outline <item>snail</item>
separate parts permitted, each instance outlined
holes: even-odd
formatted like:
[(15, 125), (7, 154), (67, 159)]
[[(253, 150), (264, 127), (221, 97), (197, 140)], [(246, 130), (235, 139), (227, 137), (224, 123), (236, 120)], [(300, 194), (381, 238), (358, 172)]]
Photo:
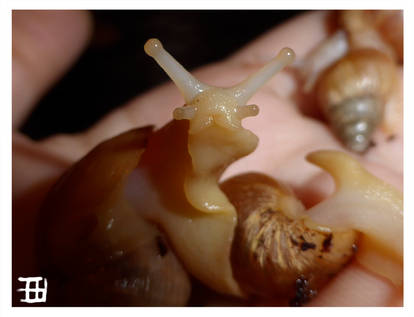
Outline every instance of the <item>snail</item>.
[[(172, 79), (184, 96), (185, 106), (174, 109), (173, 120), (155, 132), (148, 127), (131, 130), (102, 143), (67, 171), (50, 192), (42, 208), (44, 220), (40, 221), (39, 248), (43, 254), (45, 271), (58, 280), (64, 275), (63, 287), (73, 284), (71, 280), (86, 277), (85, 288), (104, 291), (104, 301), (119, 298), (120, 305), (185, 305), (188, 299), (190, 275), (218, 293), (242, 298), (263, 297), (281, 301), (282, 305), (303, 303), (314, 295), (319, 288), (354, 257), (356, 243), (370, 246), (356, 253), (356, 259), (369, 268), (374, 258), (393, 263), (386, 271), (375, 270), (398, 285), (402, 283), (401, 273), (402, 249), (402, 235), (402, 196), (398, 191), (370, 174), (354, 159), (343, 153), (331, 151), (314, 152), (307, 157), (310, 162), (328, 171), (336, 181), (337, 191), (323, 202), (312, 207), (309, 214), (291, 191), (270, 177), (258, 174), (239, 175), (220, 184), (219, 178), (228, 165), (254, 151), (258, 143), (257, 136), (242, 126), (241, 119), (258, 114), (258, 105), (246, 105), (249, 98), (274, 74), (293, 61), (294, 52), (286, 47), (270, 62), (238, 85), (228, 88), (211, 87), (199, 81), (186, 71), (163, 47), (159, 40), (151, 39), (144, 46), (146, 53), (154, 58)], [(382, 218), (380, 222), (369, 222), (378, 212)], [(145, 303), (135, 298), (143, 295), (151, 302)], [(344, 221), (331, 221), (338, 212)], [(391, 229), (381, 230), (383, 226), (391, 223)], [(119, 269), (126, 262), (128, 270)], [(142, 280), (150, 281), (142, 287)], [(311, 217), (322, 218), (315, 222)], [(133, 285), (126, 288), (118, 285)]]
[(376, 50), (366, 49), (351, 52), (325, 71), (318, 80), (315, 87), (316, 100), (324, 115), (328, 120), (333, 130), (346, 147), (356, 152), (364, 152), (369, 146), (372, 134), (382, 121), (385, 105), (394, 88), (396, 73), (395, 65), (386, 55)]
[[(308, 57), (301, 67), (301, 74), (305, 78), (304, 91), (308, 93), (314, 91), (316, 104), (338, 138), (348, 149), (358, 153), (363, 153), (370, 147), (372, 135), (379, 125), (385, 125), (384, 120), (385, 107), (399, 108), (394, 100), (397, 88), (397, 62), (402, 60), (402, 16), (400, 11), (357, 11), (347, 10), (338, 12), (338, 24), (340, 29), (316, 48)], [(391, 127), (389, 122), (385, 129), (391, 136), (396, 128)]]

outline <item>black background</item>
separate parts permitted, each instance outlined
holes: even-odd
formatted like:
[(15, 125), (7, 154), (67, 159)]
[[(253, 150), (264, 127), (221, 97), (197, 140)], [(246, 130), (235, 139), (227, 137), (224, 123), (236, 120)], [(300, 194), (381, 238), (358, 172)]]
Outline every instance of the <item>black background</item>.
[(71, 133), (81, 131), (87, 128), (112, 109), (123, 104), (133, 97), (167, 80), (166, 76), (143, 51), (143, 46), (147, 39), (153, 37), (159, 38), (171, 54), (189, 70), (201, 65), (222, 59), (269, 29), (302, 12), (285, 10), (207, 11), (177, 11), (173, 10), (153, 11), (115, 11), (106, 10), (102, 11), (92, 11), (94, 22), (94, 29), (91, 42), (74, 66), (42, 99), (20, 130), (34, 139), (40, 139), (56, 133)]

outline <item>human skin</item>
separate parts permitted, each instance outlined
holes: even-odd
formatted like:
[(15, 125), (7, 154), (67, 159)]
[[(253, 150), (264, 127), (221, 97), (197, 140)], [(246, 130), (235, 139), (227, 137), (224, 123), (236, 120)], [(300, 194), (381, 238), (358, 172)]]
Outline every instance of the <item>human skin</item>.
[[(64, 170), (102, 141), (129, 129), (150, 124), (161, 127), (172, 118), (172, 110), (184, 103), (179, 92), (171, 82), (149, 91), (117, 109), (86, 131), (72, 135), (57, 135), (41, 141), (35, 142), (18, 131), (19, 126), (40, 98), (71, 66), (87, 44), (91, 34), (91, 16), (86, 12), (54, 11), (14, 11), (13, 16), (13, 113), (12, 181), (13, 235), (13, 282), (17, 281), (17, 276), (35, 276), (36, 270), (34, 256), (35, 225), (38, 209), (48, 190)], [(305, 161), (304, 156), (313, 150), (332, 149), (346, 151), (314, 109), (314, 104), (306, 102), (301, 92), (301, 83), (295, 71), (291, 68), (276, 76), (250, 100), (248, 104), (257, 104), (260, 109), (259, 116), (245, 120), (245, 127), (258, 135), (260, 142), (256, 152), (233, 164), (224, 174), (224, 178), (247, 171), (263, 172), (290, 185), (298, 197), (309, 207), (328, 196), (333, 191), (333, 183), (328, 175)], [(329, 35), (326, 26), (327, 12), (312, 12), (300, 16), (268, 32), (228, 58), (220, 62), (202, 67), (192, 72), (201, 81), (212, 85), (227, 87), (239, 82), (277, 54), (282, 47), (294, 48), (299, 61), (321, 41)], [(354, 261), (336, 276), (309, 305), (325, 306), (402, 306), (402, 292), (385, 279), (369, 272)], [(380, 129), (374, 136), (376, 146), (357, 158), (370, 172), (402, 190), (403, 171), (402, 164), (402, 126), (396, 129), (394, 139), (390, 142)], [(305, 117), (304, 112), (313, 115)], [(13, 290), (19, 287), (14, 284)]]

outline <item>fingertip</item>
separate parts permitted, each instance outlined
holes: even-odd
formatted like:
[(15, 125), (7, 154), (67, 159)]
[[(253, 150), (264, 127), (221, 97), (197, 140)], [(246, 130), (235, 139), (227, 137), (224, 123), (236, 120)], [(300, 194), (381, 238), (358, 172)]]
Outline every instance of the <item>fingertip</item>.
[(336, 276), (332, 281), (321, 290), (316, 298), (309, 303), (309, 306), (352, 307), (383, 306), (397, 306), (402, 303), (402, 293), (387, 280), (370, 272), (355, 262), (353, 262)]
[(297, 60), (301, 59), (307, 54), (321, 41), (327, 36), (328, 32), (327, 23), (327, 19), (329, 12), (325, 11), (311, 11), (300, 15), (284, 23), (273, 28), (249, 44), (233, 56), (232, 59), (240, 59), (241, 61), (253, 64), (262, 64), (272, 58), (275, 52), (287, 46), (293, 49), (295, 52)]

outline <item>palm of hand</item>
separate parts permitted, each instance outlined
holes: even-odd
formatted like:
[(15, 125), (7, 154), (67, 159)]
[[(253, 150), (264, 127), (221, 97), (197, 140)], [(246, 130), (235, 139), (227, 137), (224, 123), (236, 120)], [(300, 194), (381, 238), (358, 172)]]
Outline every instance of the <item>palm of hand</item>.
[[(172, 119), (172, 110), (184, 102), (173, 84), (166, 84), (133, 100), (127, 105), (115, 111), (86, 132), (71, 136), (65, 135), (52, 137), (42, 142), (33, 142), (16, 131), (13, 136), (13, 250), (16, 255), (16, 271), (21, 272), (20, 276), (30, 275), (34, 268), (34, 261), (19, 261), (19, 254), (34, 260), (34, 244), (28, 244), (19, 237), (22, 232), (26, 238), (34, 235), (36, 212), (50, 185), (67, 167), (103, 140), (131, 128), (152, 124), (160, 127)], [(259, 105), (260, 111), (258, 116), (245, 120), (244, 125), (259, 136), (259, 147), (254, 153), (232, 165), (225, 173), (225, 177), (249, 171), (263, 172), (289, 184), (306, 205), (313, 205), (331, 192), (333, 185), (326, 174), (306, 162), (304, 158), (309, 152), (320, 149), (333, 149), (344, 150), (323, 121), (303, 115), (303, 108), (308, 105), (301, 99), (300, 86), (292, 71), (286, 71), (276, 76), (248, 102)], [(324, 13), (313, 13), (298, 18), (266, 34), (235, 55), (222, 62), (202, 68), (192, 74), (202, 81), (215, 86), (230, 86), (240, 81), (272, 57), (280, 49), (279, 45), (292, 47), (300, 59), (321, 40), (327, 36), (323, 24)], [(400, 296), (393, 286), (353, 263), (338, 275), (311, 304), (318, 305), (397, 305), (401, 303)], [(380, 130), (375, 136), (376, 146), (360, 159), (366, 168), (379, 177), (401, 189), (402, 185), (402, 137), (401, 133), (393, 142), (388, 142)], [(24, 101), (14, 97), (13, 116), (16, 125), (21, 120), (18, 112), (23, 112), (34, 104), (41, 93), (57, 74), (41, 75), (45, 83), (41, 84), (19, 74), (24, 73), (24, 64), (19, 61), (23, 56), (14, 53), (24, 44), (24, 38), (18, 38), (16, 33), (13, 61), (13, 98), (18, 88), (27, 87), (29, 96)], [(70, 24), (77, 23), (77, 28), (65, 32), (78, 32), (77, 37), (72, 37), (72, 47), (68, 52), (50, 51), (63, 70), (86, 43), (89, 25), (87, 17), (77, 12), (68, 17)], [(305, 36), (303, 30), (313, 30), (311, 38)], [(49, 20), (59, 27), (60, 20)], [(23, 21), (14, 16), (14, 24)]]

